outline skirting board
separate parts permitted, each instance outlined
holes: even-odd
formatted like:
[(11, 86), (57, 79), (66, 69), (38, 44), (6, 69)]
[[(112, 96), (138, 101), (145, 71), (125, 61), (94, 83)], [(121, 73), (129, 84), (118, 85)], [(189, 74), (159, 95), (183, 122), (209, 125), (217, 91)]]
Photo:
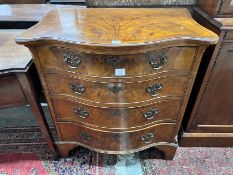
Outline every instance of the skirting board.
[(232, 147), (233, 145), (233, 133), (184, 133), (186, 132), (182, 133), (181, 137), (179, 140), (179, 146), (182, 147)]

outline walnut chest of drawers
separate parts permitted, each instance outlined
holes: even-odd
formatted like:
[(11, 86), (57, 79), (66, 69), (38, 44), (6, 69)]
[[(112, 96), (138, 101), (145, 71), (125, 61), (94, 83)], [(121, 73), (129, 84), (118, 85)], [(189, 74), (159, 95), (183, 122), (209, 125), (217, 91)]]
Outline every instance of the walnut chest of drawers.
[(70, 150), (78, 146), (83, 146), (101, 152), (112, 154), (126, 154), (142, 150), (151, 147), (155, 147), (164, 153), (167, 159), (173, 159), (177, 144), (176, 139), (190, 93), (202, 55), (208, 45), (216, 43), (218, 39), (217, 35), (198, 25), (191, 17), (187, 9), (81, 9), (75, 8), (73, 9), (61, 9), (50, 11), (38, 24), (31, 28), (16, 39), (18, 43), (23, 44), (29, 48), (33, 55), (36, 66), (42, 82), (57, 131), (59, 140), (56, 144), (59, 152), (63, 156), (68, 155)]

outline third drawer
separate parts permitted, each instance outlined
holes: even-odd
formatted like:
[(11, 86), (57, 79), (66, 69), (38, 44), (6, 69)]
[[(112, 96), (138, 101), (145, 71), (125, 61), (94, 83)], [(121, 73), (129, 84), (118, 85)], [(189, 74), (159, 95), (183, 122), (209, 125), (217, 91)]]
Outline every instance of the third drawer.
[(51, 98), (56, 115), (58, 121), (65, 121), (86, 124), (90, 126), (94, 126), (103, 128), (116, 129), (127, 129), (139, 127), (144, 127), (145, 125), (149, 125), (154, 123), (167, 122), (176, 122), (178, 116), (179, 108), (181, 101), (177, 100), (163, 101), (154, 103), (139, 107), (125, 108), (118, 108), (98, 107), (87, 105), (81, 104), (80, 102), (72, 100), (63, 96), (53, 96)]

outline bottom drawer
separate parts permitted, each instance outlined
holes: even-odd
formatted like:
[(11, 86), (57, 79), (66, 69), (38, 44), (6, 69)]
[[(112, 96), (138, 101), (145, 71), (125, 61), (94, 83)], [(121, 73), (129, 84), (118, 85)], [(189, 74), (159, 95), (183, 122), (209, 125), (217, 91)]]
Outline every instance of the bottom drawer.
[(149, 128), (127, 132), (111, 132), (91, 129), (77, 124), (66, 122), (58, 122), (58, 126), (60, 130), (63, 141), (72, 141), (77, 142), (84, 146), (88, 146), (88, 147), (93, 149), (112, 152), (121, 151), (138, 151), (145, 148), (152, 146), (156, 143), (163, 142), (174, 142), (173, 133), (175, 126), (176, 125), (171, 123), (155, 125)]

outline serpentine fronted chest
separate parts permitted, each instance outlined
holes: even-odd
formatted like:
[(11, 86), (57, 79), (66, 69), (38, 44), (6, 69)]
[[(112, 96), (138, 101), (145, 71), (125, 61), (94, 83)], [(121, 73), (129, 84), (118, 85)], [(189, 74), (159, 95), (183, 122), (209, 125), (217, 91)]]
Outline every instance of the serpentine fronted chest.
[(72, 8), (74, 9), (60, 9), (51, 11), (36, 25), (28, 30), (15, 40), (28, 47), (32, 53), (43, 86), (59, 139), (56, 144), (61, 155), (68, 155), (69, 151), (80, 145), (98, 151), (113, 154), (124, 154), (139, 151), (151, 147), (155, 147), (165, 154), (165, 158), (172, 159), (177, 146), (176, 139), (190, 93), (203, 52), (208, 45), (217, 43), (218, 36), (197, 24), (191, 17), (188, 10), (183, 9), (84, 9)]

